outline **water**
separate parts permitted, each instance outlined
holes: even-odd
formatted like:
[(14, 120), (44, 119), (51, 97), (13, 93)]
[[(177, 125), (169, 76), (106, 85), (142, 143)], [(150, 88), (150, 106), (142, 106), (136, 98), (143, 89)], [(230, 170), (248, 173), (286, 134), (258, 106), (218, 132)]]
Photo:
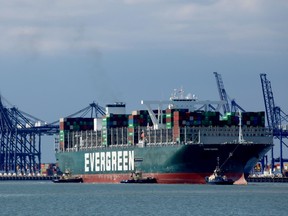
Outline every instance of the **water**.
[(169, 185), (151, 184), (147, 185), (123, 184), (56, 184), (46, 181), (41, 182), (39, 181), (2, 181), (0, 184), (0, 215), (39, 215), (43, 216), (50, 215), (76, 215), (80, 216), (91, 215), (126, 215), (155, 215), (159, 216), (164, 215), (188, 215), (217, 215), (229, 215), (233, 216), (240, 215), (250, 216), (259, 215), (263, 216), (286, 215), (288, 211), (286, 206), (288, 202), (288, 184), (284, 183), (275, 184), (271, 183), (251, 183), (245, 186), (231, 185), (233, 186), (193, 185)]

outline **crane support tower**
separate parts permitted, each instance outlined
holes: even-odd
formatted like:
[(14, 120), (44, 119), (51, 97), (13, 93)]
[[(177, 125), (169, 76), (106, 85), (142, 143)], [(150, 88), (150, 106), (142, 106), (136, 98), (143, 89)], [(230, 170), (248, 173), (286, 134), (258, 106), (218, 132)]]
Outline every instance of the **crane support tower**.
[[(263, 96), (266, 114), (267, 122), (268, 126), (270, 130), (273, 130), (273, 136), (280, 141), (280, 155), (279, 159), (280, 165), (280, 169), (283, 174), (283, 170), (284, 172), (283, 165), (284, 160), (283, 157), (283, 145), (287, 147), (288, 147), (288, 146), (283, 140), (284, 138), (288, 138), (288, 132), (287, 128), (288, 122), (288, 117), (286, 113), (278, 106), (275, 105), (273, 93), (271, 85), (271, 82), (267, 79), (267, 75), (265, 73), (261, 73), (260, 76), (262, 87)], [(275, 161), (274, 154), (274, 150), (272, 147), (271, 152), (271, 167), (273, 170)]]
[(53, 125), (48, 124), (41, 120), (21, 111), (14, 107), (10, 108), (5, 107), (2, 102), (2, 97), (0, 97), (0, 174), (3, 175), (35, 174), (40, 171), (41, 161), (41, 136), (44, 134), (51, 135), (59, 133), (59, 126)]
[[(59, 136), (59, 120), (48, 124), (44, 121), (14, 107), (10, 108), (5, 107), (2, 102), (2, 98), (0, 95), (0, 175), (4, 175), (35, 174), (40, 171), (41, 165), (41, 137), (44, 135), (55, 135)], [(79, 116), (84, 117), (90, 113), (91, 117), (101, 115), (105, 115), (105, 109), (94, 102), (86, 107), (75, 113), (68, 116), (69, 117)], [(57, 142), (57, 138), (55, 138), (55, 142)]]
[(34, 117), (34, 121), (30, 121), (32, 116), (23, 112), (23, 113), (16, 108), (7, 108), (2, 104), (2, 99), (0, 96), (0, 174), (29, 174), (36, 173), (40, 170), (41, 160), (41, 137), (42, 133), (52, 134), (57, 133), (58, 126), (44, 125), (44, 122)]

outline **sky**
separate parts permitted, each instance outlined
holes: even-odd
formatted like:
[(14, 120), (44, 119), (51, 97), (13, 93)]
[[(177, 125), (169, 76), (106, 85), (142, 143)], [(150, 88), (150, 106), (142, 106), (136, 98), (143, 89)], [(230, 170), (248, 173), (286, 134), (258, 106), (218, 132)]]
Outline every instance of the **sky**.
[[(288, 113), (287, 89), (288, 75), (288, 0), (282, 0), (159, 0), (37, 0), (14, 0), (10, 1), (0, 0), (0, 93), (8, 106), (14, 106), (32, 115), (48, 122), (52, 122), (73, 113), (87, 106), (94, 101), (103, 106), (109, 103), (126, 102), (127, 112), (139, 109), (146, 109), (140, 104), (140, 100), (167, 100), (174, 89), (183, 88), (185, 92), (194, 94), (201, 100), (219, 100), (219, 95), (213, 71), (221, 74), (229, 98), (236, 100), (239, 105), (248, 111), (260, 111), (265, 110), (259, 73), (265, 73), (271, 82), (276, 104)], [(49, 141), (43, 144), (42, 157), (44, 162), (54, 160), (54, 144)]]

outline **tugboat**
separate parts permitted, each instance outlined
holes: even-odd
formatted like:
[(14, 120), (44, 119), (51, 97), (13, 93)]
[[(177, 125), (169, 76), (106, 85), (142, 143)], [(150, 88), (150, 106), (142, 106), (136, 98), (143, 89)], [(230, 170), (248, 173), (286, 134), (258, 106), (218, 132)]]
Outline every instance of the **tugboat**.
[(133, 172), (131, 173), (131, 177), (130, 179), (122, 180), (121, 179), (120, 183), (157, 183), (157, 182), (156, 178), (152, 177), (148, 177), (144, 178), (142, 176), (142, 172), (136, 171), (137, 172)]
[(60, 177), (61, 178), (51, 180), (55, 183), (83, 183), (83, 181), (82, 177), (78, 176), (72, 176), (71, 172), (69, 171), (71, 170), (65, 170), (64, 174)]
[(219, 156), (217, 159), (217, 165), (212, 175), (208, 176), (205, 177), (205, 180), (207, 184), (222, 185), (230, 185), (234, 184), (234, 181), (232, 179), (228, 179), (225, 175), (224, 176), (220, 168), (219, 163)]
[(219, 164), (219, 157), (217, 157), (217, 165), (212, 175), (204, 177), (207, 184), (224, 185), (230, 185), (235, 184), (233, 183), (236, 182), (231, 179), (227, 179), (227, 178), (223, 173), (221, 169), (221, 168), (233, 155), (233, 154), (236, 150), (240, 144), (248, 143), (252, 144), (254, 142), (250, 142), (245, 140), (244, 139), (242, 131), (242, 115), (240, 111), (239, 112), (239, 128), (238, 143), (233, 151), (234, 152), (230, 152), (228, 157), (220, 167)]

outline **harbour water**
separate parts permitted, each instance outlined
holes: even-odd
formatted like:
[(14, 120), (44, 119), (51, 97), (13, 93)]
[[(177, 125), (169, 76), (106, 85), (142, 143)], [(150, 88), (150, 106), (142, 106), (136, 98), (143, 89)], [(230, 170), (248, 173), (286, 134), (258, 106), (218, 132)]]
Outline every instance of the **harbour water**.
[(264, 216), (283, 215), (287, 215), (288, 191), (288, 183), (251, 183), (247, 185), (218, 186), (210, 185), (176, 185), (144, 184), (140, 185), (134, 184), (55, 184), (49, 181), (4, 181), (0, 183), (0, 215), (39, 215), (43, 216), (50, 215), (79, 215), (83, 216), (88, 215), (126, 215), (153, 215), (158, 216), (165, 215), (209, 215), (254, 216), (259, 215)]

